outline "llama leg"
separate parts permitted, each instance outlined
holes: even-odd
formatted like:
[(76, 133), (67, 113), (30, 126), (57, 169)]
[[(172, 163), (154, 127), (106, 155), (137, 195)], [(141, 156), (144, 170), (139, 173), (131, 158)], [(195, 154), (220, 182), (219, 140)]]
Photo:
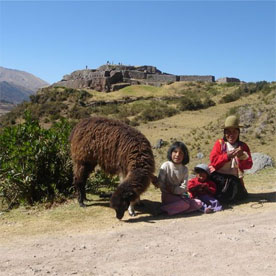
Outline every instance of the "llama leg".
[(128, 211), (129, 215), (135, 217), (133, 216), (137, 216), (136, 215), (134, 208), (134, 204), (136, 203), (131, 202), (128, 208)]
[(130, 202), (130, 204), (128, 208), (128, 212), (130, 216), (136, 216), (136, 213), (134, 208), (135, 204), (141, 204), (142, 206), (140, 199), (140, 197), (138, 197), (137, 200)]
[(90, 166), (87, 164), (75, 164), (74, 167), (74, 181), (73, 183), (76, 189), (78, 196), (78, 200), (79, 204), (81, 207), (85, 207), (85, 205), (82, 201), (86, 200), (86, 196), (85, 187), (86, 181), (89, 175), (93, 169), (95, 167)]

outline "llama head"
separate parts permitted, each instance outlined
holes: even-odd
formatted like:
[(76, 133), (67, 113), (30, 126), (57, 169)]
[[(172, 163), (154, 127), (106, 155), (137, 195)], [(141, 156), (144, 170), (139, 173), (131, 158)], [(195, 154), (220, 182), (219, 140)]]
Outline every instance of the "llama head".
[(124, 187), (119, 187), (116, 192), (114, 192), (112, 196), (110, 201), (110, 205), (116, 212), (116, 216), (118, 219), (122, 219), (124, 215), (124, 213), (128, 208), (130, 204), (130, 202), (135, 200), (137, 197), (136, 193), (135, 192), (128, 189), (124, 189)]

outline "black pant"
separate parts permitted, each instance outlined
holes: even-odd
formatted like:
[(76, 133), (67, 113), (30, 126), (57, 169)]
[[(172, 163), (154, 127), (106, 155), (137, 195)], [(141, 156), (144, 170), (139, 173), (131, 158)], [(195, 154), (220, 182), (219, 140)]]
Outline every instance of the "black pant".
[(245, 199), (247, 197), (248, 193), (246, 189), (241, 181), (238, 177), (232, 175), (222, 174), (217, 172), (213, 172), (211, 175), (211, 180), (215, 182), (217, 186), (216, 197), (220, 202), (225, 203), (233, 202)]

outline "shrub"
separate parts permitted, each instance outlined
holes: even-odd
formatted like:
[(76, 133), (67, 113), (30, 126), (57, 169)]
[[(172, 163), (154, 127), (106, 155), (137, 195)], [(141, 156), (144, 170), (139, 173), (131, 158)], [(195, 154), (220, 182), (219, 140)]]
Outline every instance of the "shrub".
[(227, 82), (229, 83), (224, 83), (218, 84), (222, 87), (230, 87), (239, 86), (240, 84), (240, 82)]
[(75, 104), (72, 108), (69, 113), (69, 117), (73, 119), (79, 119), (86, 118), (90, 116), (90, 112), (88, 108), (80, 106), (76, 104)]
[(208, 87), (207, 92), (212, 95), (215, 96), (219, 94), (220, 93), (218, 89), (214, 87)]
[(259, 81), (261, 82), (243, 84), (230, 94), (225, 95), (220, 101), (220, 103), (226, 103), (235, 101), (244, 96), (247, 96), (256, 93), (261, 92), (265, 95), (269, 94), (272, 89), (271, 88), (269, 84), (265, 81)]
[(203, 102), (203, 107), (206, 108), (210, 107), (211, 106), (215, 106), (216, 105), (214, 101), (208, 97), (207, 97), (203, 99), (202, 104)]
[(117, 104), (108, 104), (106, 105), (99, 106), (95, 107), (92, 107), (91, 110), (92, 112), (97, 114), (106, 116), (111, 114), (115, 114), (119, 112), (119, 105)]
[(178, 112), (179, 111), (172, 107), (170, 107), (163, 103), (155, 101), (153, 101), (146, 105), (144, 105), (144, 108), (141, 113), (137, 116), (136, 115), (136, 120), (142, 121), (144, 122), (158, 120), (166, 117), (170, 117), (178, 113)]
[(29, 113), (25, 113), (25, 123), (18, 125), (4, 128), (0, 134), (0, 192), (9, 207), (20, 204), (33, 204), (36, 202), (53, 201), (68, 195), (72, 193), (72, 167), (69, 155), (68, 138), (71, 128), (68, 122), (64, 121), (57, 123), (51, 128), (47, 130), (41, 128), (37, 120), (32, 119)]
[(204, 95), (201, 99), (198, 95), (197, 97), (195, 96), (188, 95), (183, 97), (182, 97), (180, 101), (178, 103), (178, 109), (179, 107), (180, 111), (191, 110), (195, 110), (204, 109), (215, 105), (215, 103), (213, 100), (212, 101), (208, 95)]
[(233, 93), (225, 95), (226, 96), (223, 96), (219, 102), (220, 103), (227, 103), (232, 102), (238, 100), (241, 96), (241, 95), (238, 90), (235, 90)]
[(101, 170), (95, 170), (97, 171), (93, 172), (87, 182), (86, 189), (86, 191), (95, 194), (99, 194), (103, 191), (110, 190), (112, 191), (113, 190), (118, 186), (119, 180), (117, 176), (115, 176), (113, 177), (106, 174)]

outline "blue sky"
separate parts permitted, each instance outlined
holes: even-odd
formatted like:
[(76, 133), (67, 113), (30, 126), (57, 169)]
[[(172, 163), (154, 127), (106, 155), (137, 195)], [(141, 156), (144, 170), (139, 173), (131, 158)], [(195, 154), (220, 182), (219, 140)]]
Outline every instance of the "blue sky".
[(216, 79), (222, 77), (236, 77), (248, 82), (265, 80), (276, 81), (276, 1), (270, 1), (0, 1), (0, 66), (26, 71), (33, 74), (50, 83), (61, 80), (63, 75), (87, 67), (93, 69), (109, 61), (115, 63), (122, 63), (128, 65), (153, 65), (163, 72), (180, 75), (214, 75)]

